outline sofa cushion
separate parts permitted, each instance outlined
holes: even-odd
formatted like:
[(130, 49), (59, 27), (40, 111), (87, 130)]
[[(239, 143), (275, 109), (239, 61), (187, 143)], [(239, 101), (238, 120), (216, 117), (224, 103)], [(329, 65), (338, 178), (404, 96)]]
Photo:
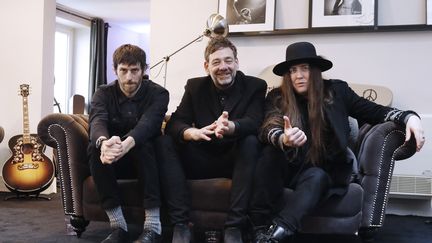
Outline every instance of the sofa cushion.
[(231, 184), (231, 179), (223, 178), (215, 178), (213, 179), (188, 180), (188, 185), (190, 189), (191, 199), (191, 207), (196, 210), (203, 210), (219, 212), (226, 212), (229, 207), (230, 192)]

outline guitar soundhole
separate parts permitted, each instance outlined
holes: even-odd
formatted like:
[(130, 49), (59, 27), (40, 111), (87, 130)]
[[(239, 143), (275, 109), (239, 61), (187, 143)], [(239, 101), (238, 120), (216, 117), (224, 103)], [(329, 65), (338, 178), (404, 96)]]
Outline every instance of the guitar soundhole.
[(22, 153), (25, 154), (30, 154), (32, 152), (33, 148), (34, 147), (30, 144), (23, 144), (21, 148)]

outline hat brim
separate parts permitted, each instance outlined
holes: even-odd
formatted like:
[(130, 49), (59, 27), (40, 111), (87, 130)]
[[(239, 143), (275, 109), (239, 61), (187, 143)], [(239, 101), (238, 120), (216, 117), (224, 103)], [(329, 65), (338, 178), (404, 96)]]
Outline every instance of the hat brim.
[(306, 58), (294, 60), (286, 61), (280, 63), (276, 65), (273, 69), (273, 73), (279, 76), (283, 76), (284, 74), (288, 72), (289, 68), (294, 65), (304, 63), (308, 63), (312, 65), (316, 66), (323, 72), (329, 70), (333, 66), (332, 62), (323, 58), (322, 58), (316, 57), (318, 58)]

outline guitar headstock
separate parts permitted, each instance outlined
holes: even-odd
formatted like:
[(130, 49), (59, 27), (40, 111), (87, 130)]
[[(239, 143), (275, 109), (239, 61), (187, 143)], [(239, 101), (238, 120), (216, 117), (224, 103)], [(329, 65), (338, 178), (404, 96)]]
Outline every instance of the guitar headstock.
[(30, 93), (29, 90), (30, 89), (29, 84), (21, 84), (20, 87), (20, 95), (24, 97), (27, 97), (29, 94)]

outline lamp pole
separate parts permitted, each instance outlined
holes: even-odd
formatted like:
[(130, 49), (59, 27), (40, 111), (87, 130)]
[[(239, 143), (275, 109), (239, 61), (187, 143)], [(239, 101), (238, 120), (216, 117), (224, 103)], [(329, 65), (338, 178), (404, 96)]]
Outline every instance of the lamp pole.
[(165, 63), (164, 78), (164, 82), (163, 86), (164, 88), (166, 87), (166, 83), (167, 67), (169, 61), (171, 57), (185, 48), (194, 43), (201, 40), (202, 39), (204, 35), (202, 34), (193, 40), (183, 46), (169, 55), (166, 56), (161, 60), (157, 63), (150, 67), (150, 70), (159, 65), (162, 63)]
[(179, 52), (193, 43), (194, 43), (201, 40), (204, 36), (210, 37), (221, 36), (226, 36), (228, 33), (228, 26), (226, 21), (221, 15), (217, 14), (211, 14), (207, 21), (207, 27), (204, 32), (204, 33), (199, 36), (172, 53), (171, 54), (164, 57), (158, 62), (152, 66), (151, 65), (150, 70), (164, 62), (165, 67), (164, 74), (164, 82), (163, 86), (165, 89), (166, 85), (167, 71), (167, 66), (169, 61), (172, 56)]

